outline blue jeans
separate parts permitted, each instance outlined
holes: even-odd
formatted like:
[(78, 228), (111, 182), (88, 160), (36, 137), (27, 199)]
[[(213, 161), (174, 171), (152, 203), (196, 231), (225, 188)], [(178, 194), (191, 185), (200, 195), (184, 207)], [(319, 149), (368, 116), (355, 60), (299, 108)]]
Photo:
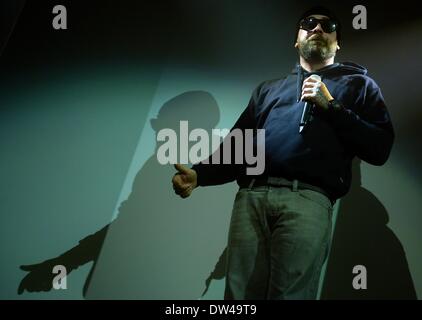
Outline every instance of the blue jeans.
[(298, 190), (290, 187), (259, 186), (250, 188), (241, 188), (237, 193), (231, 218), (228, 243), (225, 298), (238, 300), (249, 299), (316, 299), (322, 266), (327, 257), (331, 236), (331, 222), (333, 207), (331, 201), (323, 194), (316, 191), (305, 189)]

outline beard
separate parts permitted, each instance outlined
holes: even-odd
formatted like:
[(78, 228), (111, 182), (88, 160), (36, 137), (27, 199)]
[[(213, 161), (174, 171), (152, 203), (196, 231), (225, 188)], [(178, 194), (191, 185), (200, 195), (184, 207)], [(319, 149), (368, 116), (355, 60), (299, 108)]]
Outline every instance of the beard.
[(315, 37), (309, 40), (309, 38), (299, 42), (298, 47), (299, 54), (307, 61), (311, 62), (316, 63), (322, 62), (335, 56), (336, 52), (336, 47), (334, 44), (330, 43), (325, 39), (321, 37)]

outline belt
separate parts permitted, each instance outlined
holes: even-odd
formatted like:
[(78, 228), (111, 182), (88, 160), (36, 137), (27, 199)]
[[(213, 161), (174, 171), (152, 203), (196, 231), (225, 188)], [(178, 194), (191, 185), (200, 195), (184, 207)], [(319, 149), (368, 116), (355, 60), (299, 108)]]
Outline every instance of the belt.
[(297, 191), (299, 189), (306, 189), (315, 191), (324, 194), (331, 202), (334, 206), (335, 201), (325, 190), (316, 186), (302, 182), (298, 181), (297, 179), (293, 180), (289, 180), (284, 178), (278, 177), (259, 177), (257, 178), (238, 179), (238, 184), (241, 189), (242, 188), (246, 187), (250, 189), (254, 187), (264, 186), (291, 187), (293, 191)]

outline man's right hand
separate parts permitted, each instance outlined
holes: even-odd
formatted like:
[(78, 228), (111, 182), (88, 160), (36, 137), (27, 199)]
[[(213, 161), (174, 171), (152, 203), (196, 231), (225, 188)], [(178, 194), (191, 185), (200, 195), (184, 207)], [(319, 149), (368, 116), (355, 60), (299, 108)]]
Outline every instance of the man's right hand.
[(188, 197), (197, 186), (197, 175), (196, 171), (185, 166), (181, 164), (175, 164), (174, 166), (178, 172), (174, 175), (172, 180), (174, 192), (184, 198)]

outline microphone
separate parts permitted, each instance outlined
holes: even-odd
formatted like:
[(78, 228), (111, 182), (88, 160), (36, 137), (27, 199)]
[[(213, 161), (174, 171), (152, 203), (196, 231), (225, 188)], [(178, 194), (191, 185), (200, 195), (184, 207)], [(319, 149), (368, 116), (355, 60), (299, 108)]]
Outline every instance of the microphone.
[[(299, 127), (299, 132), (300, 134), (307, 124), (307, 123), (311, 122), (312, 118), (312, 113), (314, 106), (314, 104), (306, 101), (304, 105)], [(311, 79), (312, 78), (316, 80), (321, 81), (321, 77), (319, 75), (313, 74), (315, 75), (311, 75)]]

